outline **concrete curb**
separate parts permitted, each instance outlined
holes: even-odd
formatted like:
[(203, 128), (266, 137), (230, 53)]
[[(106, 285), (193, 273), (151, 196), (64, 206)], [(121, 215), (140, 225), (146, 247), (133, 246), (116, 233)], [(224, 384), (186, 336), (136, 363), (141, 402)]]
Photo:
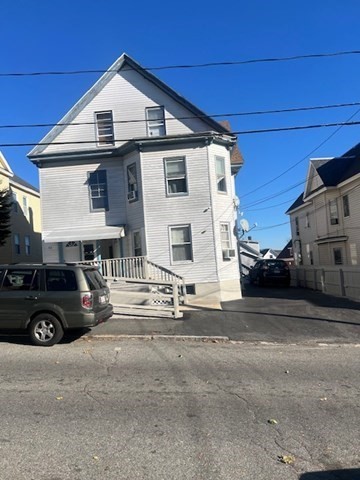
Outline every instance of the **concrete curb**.
[(177, 341), (187, 341), (202, 342), (225, 343), (230, 342), (229, 337), (225, 336), (208, 336), (186, 335), (172, 335), (150, 334), (140, 335), (142, 334), (117, 334), (97, 334), (91, 335), (85, 335), (79, 338), (85, 340), (117, 340), (125, 339), (142, 340), (154, 340)]

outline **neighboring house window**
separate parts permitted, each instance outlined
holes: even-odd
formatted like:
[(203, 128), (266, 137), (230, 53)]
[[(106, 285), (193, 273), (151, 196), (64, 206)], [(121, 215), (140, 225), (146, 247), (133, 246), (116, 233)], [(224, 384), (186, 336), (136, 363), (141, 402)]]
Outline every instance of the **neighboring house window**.
[(299, 218), (297, 217), (295, 217), (295, 232), (297, 236), (298, 236), (300, 232), (299, 231)]
[(312, 265), (314, 264), (313, 257), (313, 253), (310, 249), (309, 254), (310, 264)]
[(20, 235), (18, 234), (14, 234), (14, 244), (15, 254), (19, 254), (21, 253), (20, 244)]
[(310, 215), (307, 211), (305, 221), (306, 228), (310, 228)]
[(217, 156), (215, 158), (216, 168), (217, 188), (218, 192), (227, 192), (226, 178), (225, 169), (225, 158)]
[(127, 181), (128, 185), (127, 189), (128, 193), (127, 197), (129, 201), (136, 201), (138, 198), (138, 189), (137, 180), (136, 163), (127, 166)]
[(166, 187), (166, 191), (167, 195), (172, 195), (183, 194), (188, 192), (187, 185), (186, 166), (185, 161), (185, 157), (178, 157), (174, 158), (165, 158), (164, 161), (165, 167)]
[(23, 196), (23, 212), (26, 217), (28, 214), (28, 208), (27, 197), (25, 196)]
[(78, 242), (74, 241), (70, 241), (66, 243), (65, 247), (67, 248), (74, 247), (78, 247)]
[(25, 238), (25, 253), (26, 255), (30, 255), (31, 251), (30, 244), (30, 237), (31, 236), (25, 235), (24, 240)]
[(14, 214), (15, 213), (18, 213), (18, 205), (17, 194), (16, 192), (12, 192), (13, 209)]
[(335, 265), (339, 265), (343, 264), (342, 253), (342, 249), (340, 248), (335, 248), (334, 250), (333, 248), (334, 261)]
[(114, 135), (113, 120), (113, 116), (112, 111), (104, 111), (102, 112), (95, 112), (96, 123), (97, 133), (97, 139), (98, 145), (114, 145)]
[(349, 197), (348, 195), (344, 195), (343, 198), (343, 211), (344, 217), (348, 217), (350, 216), (349, 201)]
[(191, 230), (190, 225), (184, 225), (178, 226), (170, 227), (170, 235), (171, 243), (172, 259), (174, 262), (185, 261), (192, 261), (193, 259), (191, 237)]
[(165, 136), (166, 134), (165, 126), (164, 109), (163, 107), (150, 107), (146, 109), (146, 116), (147, 128), (148, 136)]
[(331, 225), (335, 225), (339, 224), (338, 212), (337, 201), (336, 199), (329, 201), (330, 219), (330, 221)]
[(231, 248), (230, 227), (229, 223), (220, 223), (220, 227), (221, 243), (222, 250), (229, 249)]
[(108, 210), (108, 200), (107, 185), (106, 170), (98, 170), (88, 174), (88, 182), (90, 194), (91, 204), (91, 210)]
[(139, 257), (137, 256), (142, 256), (141, 236), (140, 232), (136, 231), (138, 232), (134, 232), (133, 236), (134, 250), (134, 256)]

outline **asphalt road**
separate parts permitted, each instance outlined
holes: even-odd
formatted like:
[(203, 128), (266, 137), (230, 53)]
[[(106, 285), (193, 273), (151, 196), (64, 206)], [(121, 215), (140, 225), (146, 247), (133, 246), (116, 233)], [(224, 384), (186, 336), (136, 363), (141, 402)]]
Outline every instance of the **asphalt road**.
[[(121, 479), (272, 480), (357, 480), (360, 476), (360, 390), (360, 348), (354, 345), (314, 347), (289, 345), (271, 346), (244, 344), (171, 341), (91, 341), (80, 340), (50, 348), (2, 342), (0, 352), (0, 480), (66, 480)], [(280, 463), (281, 455), (285, 460), (293, 460), (293, 464)], [(324, 470), (338, 472), (333, 474), (316, 473)]]

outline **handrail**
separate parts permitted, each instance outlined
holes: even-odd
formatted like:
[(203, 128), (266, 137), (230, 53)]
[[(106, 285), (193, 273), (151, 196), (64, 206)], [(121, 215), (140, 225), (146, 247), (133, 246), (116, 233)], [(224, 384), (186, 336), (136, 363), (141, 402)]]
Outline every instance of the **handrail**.
[(184, 303), (187, 303), (187, 299), (185, 279), (179, 275), (151, 261), (145, 256), (138, 256), (136, 257), (127, 257), (107, 259), (81, 261), (80, 264), (93, 265), (98, 267), (104, 277), (108, 279), (113, 279), (124, 280), (128, 279), (149, 280), (159, 281), (161, 283), (168, 283), (173, 285), (177, 285), (178, 292), (182, 297)]

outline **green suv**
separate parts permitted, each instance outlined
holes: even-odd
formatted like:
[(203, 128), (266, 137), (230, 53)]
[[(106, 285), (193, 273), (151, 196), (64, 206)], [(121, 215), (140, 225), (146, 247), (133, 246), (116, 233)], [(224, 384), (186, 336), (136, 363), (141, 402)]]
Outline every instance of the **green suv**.
[(92, 327), (110, 318), (113, 313), (113, 308), (109, 301), (110, 294), (109, 289), (104, 279), (95, 267), (73, 264), (12, 264), (8, 265), (0, 265), (0, 329), (27, 329), (33, 343), (42, 346), (51, 346), (59, 342), (67, 329), (76, 328)]

